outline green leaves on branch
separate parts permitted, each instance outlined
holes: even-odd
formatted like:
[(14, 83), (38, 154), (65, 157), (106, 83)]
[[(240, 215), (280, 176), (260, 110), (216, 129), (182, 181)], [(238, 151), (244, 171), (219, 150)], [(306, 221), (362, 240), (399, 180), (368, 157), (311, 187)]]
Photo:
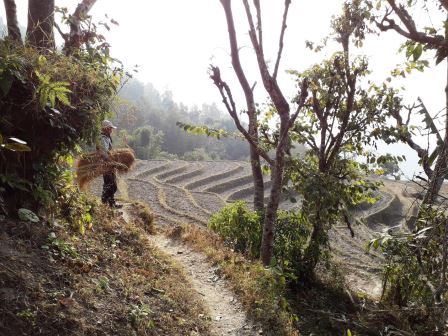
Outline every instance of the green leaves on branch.
[(239, 135), (234, 133), (230, 133), (225, 130), (221, 129), (216, 129), (210, 128), (206, 126), (199, 126), (186, 124), (178, 121), (176, 124), (177, 126), (185, 131), (190, 134), (197, 135), (204, 135), (218, 139), (222, 138), (233, 137), (242, 137)]

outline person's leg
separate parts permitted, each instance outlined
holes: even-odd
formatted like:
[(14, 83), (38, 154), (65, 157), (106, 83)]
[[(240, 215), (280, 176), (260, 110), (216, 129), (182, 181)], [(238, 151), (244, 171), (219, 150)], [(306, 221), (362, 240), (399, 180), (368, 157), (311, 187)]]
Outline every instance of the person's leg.
[(113, 172), (111, 174), (111, 189), (110, 194), (111, 192), (110, 201), (110, 205), (116, 205), (115, 199), (114, 196), (117, 190), (118, 190), (117, 183), (116, 174), (117, 173)]
[(114, 194), (116, 190), (115, 175), (112, 173), (107, 173), (103, 175), (103, 182), (102, 203), (103, 203), (111, 205), (114, 201)]

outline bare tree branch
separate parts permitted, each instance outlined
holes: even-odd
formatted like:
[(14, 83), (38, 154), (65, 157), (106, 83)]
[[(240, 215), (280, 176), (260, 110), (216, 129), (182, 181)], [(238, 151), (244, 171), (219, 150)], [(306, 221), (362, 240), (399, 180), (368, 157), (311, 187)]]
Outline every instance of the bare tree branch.
[(440, 35), (435, 36), (431, 36), (417, 30), (416, 25), (414, 21), (409, 13), (403, 5), (397, 5), (396, 0), (387, 0), (393, 11), (399, 18), (404, 25), (405, 29), (396, 24), (394, 20), (389, 17), (392, 13), (391, 11), (387, 11), (380, 23), (377, 20), (376, 24), (381, 31), (394, 30), (401, 35), (407, 38), (417, 42), (427, 44), (438, 48), (446, 46), (446, 41), (444, 37)]
[(274, 104), (280, 116), (287, 119), (289, 115), (290, 108), (288, 103), (278, 85), (276, 78), (273, 78), (270, 74), (264, 56), (263, 50), (257, 38), (257, 35), (251, 11), (248, 0), (243, 0), (244, 5), (249, 25), (249, 35), (256, 55), (261, 77), (265, 88)]
[(265, 151), (260, 148), (246, 129), (242, 125), (239, 119), (234, 100), (230, 89), (227, 83), (221, 79), (220, 70), (218, 67), (210, 66), (211, 73), (210, 77), (219, 91), (223, 100), (223, 102), (228, 112), (234, 121), (237, 128), (249, 142), (256, 150), (259, 155), (265, 159), (271, 166), (274, 162)]
[(285, 31), (287, 27), (286, 21), (287, 23), (287, 17), (290, 4), (291, 4), (291, 0), (285, 0), (285, 8), (284, 10), (282, 23), (280, 36), (279, 41), (279, 47), (277, 55), (277, 59), (275, 64), (274, 71), (272, 76), (275, 80), (277, 77), (278, 72), (281, 56), (283, 51), (284, 43), (283, 44)]
[(397, 124), (396, 127), (400, 130), (399, 135), (400, 140), (408, 144), (408, 146), (412, 148), (417, 154), (420, 159), (421, 159), (423, 168), (428, 178), (431, 178), (433, 172), (429, 164), (428, 159), (429, 159), (428, 155), (428, 151), (424, 149), (414, 142), (410, 133), (407, 129), (409, 124), (410, 119), (410, 115), (414, 108), (419, 107), (414, 105), (415, 106), (408, 107), (408, 116), (405, 124), (399, 112), (400, 111), (394, 112), (390, 115), (395, 119)]
[(262, 24), (261, 9), (260, 0), (253, 0), (254, 5), (256, 9), (257, 17), (257, 22), (258, 38), (259, 44), (261, 49), (263, 50), (263, 35)]

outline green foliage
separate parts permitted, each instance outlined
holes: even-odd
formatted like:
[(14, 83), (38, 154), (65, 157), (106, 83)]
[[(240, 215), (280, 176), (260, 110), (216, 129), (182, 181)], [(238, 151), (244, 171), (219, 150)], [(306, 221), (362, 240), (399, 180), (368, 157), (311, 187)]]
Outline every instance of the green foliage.
[(276, 232), (274, 250), (274, 264), (278, 266), (281, 270), (283, 275), (290, 282), (296, 282), (299, 280), (298, 276), (301, 272), (302, 263), (304, 258), (304, 252), (310, 236), (312, 227), (304, 213), (291, 211), (278, 211), (276, 225)]
[(151, 159), (159, 158), (161, 154), (161, 146), (164, 140), (164, 132), (155, 130), (152, 126), (145, 126), (136, 129), (133, 134), (128, 140), (128, 144), (135, 152), (137, 157), (144, 160)]
[(286, 177), (291, 183), (295, 191), (303, 197), (301, 212), (304, 221), (313, 227), (313, 238), (308, 245), (304, 261), (306, 265), (312, 268), (320, 261), (325, 261), (328, 257), (328, 232), (335, 223), (345, 223), (350, 227), (354, 222), (350, 210), (363, 203), (374, 204), (377, 200), (373, 193), (379, 186), (380, 182), (371, 181), (361, 174), (367, 167), (353, 160), (338, 158), (333, 164), (330, 172), (320, 172), (318, 166), (318, 160), (315, 154), (311, 151), (302, 158), (290, 160), (286, 172)]
[(0, 83), (2, 98), (0, 102), (0, 135), (0, 159), (4, 164), (0, 165), (0, 190), (9, 208), (28, 207), (32, 208), (38, 205), (51, 205), (59, 195), (56, 185), (60, 187), (68, 172), (66, 158), (75, 151), (80, 142), (93, 144), (98, 132), (100, 123), (107, 113), (113, 95), (118, 87), (123, 72), (121, 66), (117, 66), (110, 57), (104, 55), (102, 49), (93, 44), (90, 51), (78, 50), (72, 57), (57, 52), (41, 55), (37, 50), (9, 44), (7, 41), (0, 41)]
[(59, 256), (63, 258), (68, 257), (75, 258), (79, 257), (75, 247), (70, 243), (62, 239), (58, 239), (55, 233), (51, 232), (48, 237), (46, 244), (42, 245), (41, 248), (48, 251), (54, 256)]
[(400, 180), (402, 174), (398, 162), (402, 162), (406, 159), (404, 155), (400, 156), (394, 156), (390, 154), (380, 155), (382, 156), (368, 158), (370, 164), (376, 163), (378, 169), (374, 170), (377, 175), (383, 175), (392, 177), (396, 180)]
[(250, 210), (249, 209), (244, 201), (238, 201), (226, 206), (212, 216), (209, 222), (209, 227), (226, 239), (227, 243), (235, 249), (235, 251), (246, 253), (250, 256), (254, 258), (258, 256), (261, 243), (261, 218), (259, 214)]
[(150, 319), (151, 314), (153, 313), (148, 305), (144, 304), (138, 305), (133, 304), (130, 311), (128, 315), (131, 323), (134, 328), (139, 329), (153, 329), (155, 325), (154, 323), (155, 322)]
[[(35, 74), (39, 80), (39, 84), (36, 90), (36, 94), (39, 96), (39, 100), (40, 108), (43, 109), (48, 105), (52, 108), (55, 108), (56, 104), (56, 99), (63, 105), (71, 107), (70, 102), (68, 95), (72, 91), (68, 88), (71, 83), (60, 81), (52, 82), (50, 75), (46, 74), (41, 74), (36, 69)], [(40, 55), (38, 61), (40, 66), (46, 62), (46, 58)]]
[[(309, 238), (311, 231), (311, 227), (303, 213), (291, 211), (278, 211), (276, 226), (276, 233), (274, 247), (274, 257), (273, 264), (274, 268), (285, 281), (292, 282), (296, 282), (300, 273), (301, 262), (303, 262), (303, 252)], [(263, 216), (256, 212), (249, 210), (244, 201), (239, 201), (228, 205), (212, 216), (209, 223), (209, 227), (225, 239), (226, 243), (236, 251), (246, 254), (251, 258), (258, 258), (261, 244)]]
[(213, 137), (219, 139), (225, 137), (233, 136), (234, 137), (238, 137), (238, 135), (234, 134), (230, 134), (230, 133), (223, 129), (216, 129), (210, 128), (206, 126), (199, 126), (186, 124), (178, 121), (176, 124), (177, 126), (185, 131), (190, 134), (197, 135), (205, 135), (211, 137)]

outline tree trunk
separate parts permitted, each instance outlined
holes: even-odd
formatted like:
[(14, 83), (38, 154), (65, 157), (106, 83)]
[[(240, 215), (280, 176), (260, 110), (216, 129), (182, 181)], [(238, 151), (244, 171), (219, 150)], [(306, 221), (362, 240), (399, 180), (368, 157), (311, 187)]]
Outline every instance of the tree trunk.
[(54, 24), (54, 0), (28, 0), (28, 23), (26, 39), (29, 44), (34, 47), (40, 49), (54, 49), (55, 45), (53, 28)]
[(8, 35), (11, 39), (20, 43), (22, 43), (22, 40), (20, 31), (17, 19), (17, 12), (16, 7), (15, 0), (4, 0), (7, 24), (8, 31)]
[(253, 176), (254, 192), (254, 210), (260, 213), (264, 212), (264, 181), (262, 172), (261, 167), (260, 157), (254, 148), (250, 145), (250, 156), (252, 172)]
[(325, 236), (325, 232), (323, 224), (320, 218), (319, 211), (316, 215), (315, 223), (313, 223), (313, 230), (311, 235), (309, 244), (306, 249), (304, 253), (304, 264), (301, 270), (303, 279), (313, 279), (314, 274), (314, 270), (321, 257), (321, 249), (322, 245), (326, 242)]
[(273, 254), (277, 213), (282, 189), (283, 177), (284, 161), (285, 153), (284, 148), (277, 148), (276, 154), (276, 158), (272, 175), (272, 184), (269, 201), (267, 207), (263, 227), (263, 233), (261, 245), (260, 256), (263, 263), (266, 267), (270, 264)]

